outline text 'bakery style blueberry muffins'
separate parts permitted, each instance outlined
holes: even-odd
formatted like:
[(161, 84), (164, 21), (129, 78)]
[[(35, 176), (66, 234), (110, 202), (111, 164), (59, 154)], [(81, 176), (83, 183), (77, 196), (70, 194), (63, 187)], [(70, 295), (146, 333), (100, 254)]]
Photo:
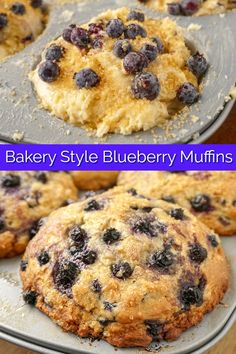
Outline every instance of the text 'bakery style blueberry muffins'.
[(179, 16), (179, 15), (186, 16), (190, 16), (194, 15), (198, 16), (207, 15), (218, 14), (222, 14), (228, 11), (232, 10), (236, 8), (236, 0), (219, 0), (221, 1), (215, 0), (179, 0), (175, 1), (171, 0), (137, 0), (141, 3), (144, 4), (153, 9), (157, 11), (166, 12), (172, 15)]
[(24, 292), (23, 297), (27, 304), (34, 305), (46, 314), (65, 330), (83, 337), (101, 338), (118, 347), (148, 346), (152, 340), (175, 339), (185, 330), (201, 321), (205, 313), (209, 312), (221, 301), (228, 286), (229, 276), (228, 265), (218, 236), (195, 218), (189, 211), (175, 204), (146, 198), (132, 191), (122, 192), (122, 188), (116, 188), (98, 196), (70, 205), (52, 213), (28, 246), (21, 264), (21, 274)]
[(19, 254), (23, 253), (30, 239), (34, 237), (40, 225), (45, 221), (42, 218), (49, 216), (50, 212), (66, 204), (78, 200), (78, 191), (74, 184), (70, 175), (64, 172), (46, 172), (40, 171), (38, 172), (0, 172), (0, 258), (6, 258), (13, 257)]
[(70, 123), (86, 129), (100, 138), (109, 133), (117, 133), (125, 135), (159, 126), (165, 123), (176, 114), (199, 100), (201, 88), (200, 82), (202, 77), (208, 69), (208, 62), (202, 53), (191, 53), (185, 42), (182, 29), (172, 20), (168, 18), (156, 20), (146, 18), (141, 11), (122, 8), (114, 11), (108, 10), (92, 20), (87, 24), (80, 26), (73, 24), (64, 30), (61, 36), (50, 43), (42, 54), (42, 60), (30, 76), (42, 106), (58, 117)]
[(43, 31), (46, 22), (47, 16), (44, 9), (42, 0), (21, 0), (17, 1), (13, 0), (1, 0), (0, 3), (0, 60), (5, 58), (23, 49), (27, 45), (36, 39), (39, 34)]
[(221, 235), (232, 235), (236, 233), (236, 171), (195, 171), (177, 172), (143, 171), (121, 172), (119, 176), (118, 185), (122, 186), (126, 189), (132, 188), (138, 193), (154, 198), (162, 199), (171, 203), (176, 203), (186, 208), (200, 220), (205, 224), (216, 232)]

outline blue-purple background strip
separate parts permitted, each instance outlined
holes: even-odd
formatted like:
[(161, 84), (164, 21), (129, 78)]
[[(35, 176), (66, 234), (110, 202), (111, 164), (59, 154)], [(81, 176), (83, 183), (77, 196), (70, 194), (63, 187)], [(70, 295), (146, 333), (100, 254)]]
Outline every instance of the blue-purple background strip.
[(236, 145), (24, 145), (0, 145), (0, 169), (3, 170), (236, 170)]

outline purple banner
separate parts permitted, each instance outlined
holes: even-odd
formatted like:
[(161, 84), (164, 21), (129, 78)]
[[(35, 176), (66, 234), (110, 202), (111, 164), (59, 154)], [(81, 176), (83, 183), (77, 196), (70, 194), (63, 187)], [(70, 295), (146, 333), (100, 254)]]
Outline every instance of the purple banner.
[(180, 170), (236, 170), (236, 150), (235, 145), (0, 145), (0, 169), (3, 170)]

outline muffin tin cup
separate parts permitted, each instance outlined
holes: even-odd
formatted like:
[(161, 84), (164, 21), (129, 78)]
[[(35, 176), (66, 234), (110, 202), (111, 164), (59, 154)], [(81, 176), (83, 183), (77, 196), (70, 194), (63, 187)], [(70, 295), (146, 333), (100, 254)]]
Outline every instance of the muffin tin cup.
[[(236, 12), (232, 12), (222, 15), (218, 15), (195, 17), (177, 17), (169, 16), (185, 29), (184, 34), (189, 45), (205, 55), (210, 63), (210, 67), (203, 81), (203, 89), (202, 96), (199, 102), (191, 107), (186, 117), (181, 114), (168, 122), (165, 129), (155, 128), (142, 133), (142, 131), (126, 136), (118, 134), (109, 134), (105, 138), (100, 139), (87, 133), (84, 129), (73, 126), (55, 117), (51, 116), (49, 112), (40, 107), (35, 91), (28, 77), (29, 72), (34, 68), (40, 60), (42, 51), (48, 43), (61, 34), (64, 27), (72, 23), (82, 24), (88, 22), (91, 18), (108, 9), (114, 9), (124, 6), (142, 8), (146, 15), (155, 18), (164, 18), (168, 14), (158, 13), (140, 5), (135, 0), (88, 0), (83, 2), (70, 0), (61, 3), (61, 0), (48, 1), (50, 15), (48, 24), (42, 35), (32, 44), (24, 50), (0, 63), (0, 139), (8, 142), (19, 140), (26, 143), (79, 143), (83, 144), (104, 143), (122, 144), (149, 143), (176, 143), (199, 142), (214, 131), (224, 120), (232, 107), (233, 103), (229, 96), (230, 88), (235, 85), (236, 77), (235, 55), (236, 51)], [(196, 28), (196, 24), (199, 30), (189, 30)]]
[[(65, 333), (46, 316), (36, 309), (23, 304), (21, 290), (21, 284), (19, 276), (19, 267), (20, 259), (17, 258), (9, 260), (0, 260), (0, 333), (0, 337), (9, 336), (13, 339), (16, 338), (30, 348), (30, 344), (49, 349), (56, 352), (90, 354), (98, 354), (102, 353), (111, 354), (143, 354), (144, 349), (139, 348), (121, 349), (115, 348), (103, 341), (96, 341), (92, 342), (87, 339), (82, 339), (71, 334)], [(216, 309), (204, 317), (203, 321), (196, 326), (183, 333), (177, 340), (170, 342), (153, 343), (151, 347), (153, 352), (159, 352), (154, 349), (162, 348), (160, 353), (168, 354), (203, 353), (202, 349), (212, 341), (216, 342), (217, 337), (221, 338), (221, 333), (225, 333), (226, 329), (232, 322), (232, 318), (233, 314), (236, 310), (236, 301), (235, 297), (236, 287), (236, 257), (235, 253), (236, 245), (236, 237), (223, 237), (222, 242), (227, 256), (232, 269), (231, 282), (230, 287), (225, 296), (221, 304), (216, 307)]]

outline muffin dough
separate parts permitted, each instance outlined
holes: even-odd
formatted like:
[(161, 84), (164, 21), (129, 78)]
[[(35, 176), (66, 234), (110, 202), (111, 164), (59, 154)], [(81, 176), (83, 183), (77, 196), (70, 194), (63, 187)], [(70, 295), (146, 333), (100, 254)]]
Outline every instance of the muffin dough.
[(119, 188), (94, 197), (68, 206), (52, 213), (35, 237), (28, 246), (21, 265), (21, 273), (25, 301), (41, 310), (65, 330), (83, 337), (101, 338), (118, 347), (148, 346), (153, 339), (173, 339), (179, 336), (181, 332), (201, 321), (205, 313), (211, 311), (222, 298), (228, 286), (229, 270), (219, 238), (209, 229), (195, 218), (192, 214), (176, 205), (161, 201), (148, 199), (126, 192), (121, 194)]
[(73, 183), (71, 176), (63, 172), (41, 172), (0, 172), (0, 258), (6, 258), (15, 256), (24, 252), (26, 246), (31, 238), (36, 234), (40, 224), (40, 219), (47, 216), (52, 211), (60, 207), (64, 204), (73, 200), (77, 200), (77, 190)]
[(216, 171), (182, 172), (175, 173), (165, 172), (158, 172), (150, 171), (148, 172), (123, 172), (120, 174), (118, 184), (128, 188), (135, 188), (137, 192), (146, 196), (161, 198), (174, 202), (188, 209), (201, 221), (221, 235), (231, 235), (236, 233), (236, 172)]
[(118, 172), (114, 171), (72, 171), (71, 174), (74, 181), (74, 182), (79, 189), (84, 190), (96, 190), (109, 188), (115, 184), (118, 176)]
[[(194, 14), (195, 16), (208, 15), (224, 13), (228, 10), (233, 10), (236, 6), (236, 1), (234, 0), (205, 0), (201, 2), (201, 4), (199, 10)], [(150, 0), (142, 1), (140, 0), (141, 3), (144, 3), (151, 8), (157, 11), (166, 12), (168, 11), (168, 7), (167, 5), (171, 3), (178, 3), (182, 1), (180, 0)]]
[[(55, 115), (68, 122), (87, 129), (101, 137), (108, 133), (130, 134), (135, 131), (146, 130), (164, 123), (174, 113), (184, 106), (176, 99), (176, 91), (184, 82), (191, 82), (197, 89), (198, 81), (194, 74), (187, 69), (186, 62), (190, 55), (190, 51), (186, 46), (181, 28), (177, 26), (175, 22), (167, 18), (160, 20), (152, 20), (146, 18), (144, 22), (133, 20), (127, 21), (129, 11), (126, 7), (115, 11), (110, 10), (93, 19), (89, 23), (102, 23), (105, 29), (109, 19), (121, 19), (126, 26), (133, 23), (142, 26), (147, 32), (146, 39), (139, 36), (130, 41), (134, 51), (138, 51), (146, 43), (153, 44), (152, 37), (159, 37), (165, 48), (164, 54), (159, 54), (155, 60), (149, 64), (145, 70), (156, 75), (160, 83), (160, 95), (153, 100), (134, 98), (131, 92), (131, 86), (134, 76), (126, 73), (123, 67), (123, 60), (115, 56), (113, 52), (113, 47), (117, 39), (110, 38), (104, 30), (100, 32), (99, 37), (102, 42), (102, 48), (81, 50), (71, 43), (66, 42), (62, 37), (55, 39), (47, 48), (54, 45), (62, 47), (64, 52), (63, 56), (58, 63), (60, 74), (54, 82), (48, 83), (43, 81), (39, 76), (39, 68), (45, 61), (45, 51), (42, 56), (42, 61), (36, 69), (30, 76), (42, 105)], [(98, 85), (89, 89), (84, 88), (80, 89), (75, 85), (74, 74), (85, 68), (90, 68), (99, 76), (100, 80)], [(82, 28), (88, 29), (88, 23)]]
[[(0, 26), (0, 60), (21, 50), (27, 45), (33, 41), (43, 30), (45, 23), (46, 19), (46, 15), (43, 13), (42, 6), (38, 7), (34, 7), (31, 5), (32, 1), (30, 0), (21, 0), (17, 1), (13, 0), (1, 0), (0, 5), (0, 16), (5, 15), (8, 23), (2, 29)], [(12, 10), (12, 6), (16, 4), (23, 5), (24, 9), (23, 14), (15, 13)]]

